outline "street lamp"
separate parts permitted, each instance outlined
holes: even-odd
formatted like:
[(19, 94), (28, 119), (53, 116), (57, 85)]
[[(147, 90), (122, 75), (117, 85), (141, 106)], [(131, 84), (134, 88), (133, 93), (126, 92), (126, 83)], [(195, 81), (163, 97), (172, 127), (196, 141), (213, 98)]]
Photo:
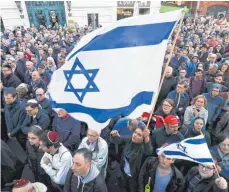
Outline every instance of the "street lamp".
[(15, 2), (20, 13), (22, 14), (23, 10), (21, 5), (21, 1), (15, 1)]
[(72, 16), (71, 12), (70, 14), (71, 8), (71, 1), (66, 1), (68, 10), (69, 11), (68, 16)]

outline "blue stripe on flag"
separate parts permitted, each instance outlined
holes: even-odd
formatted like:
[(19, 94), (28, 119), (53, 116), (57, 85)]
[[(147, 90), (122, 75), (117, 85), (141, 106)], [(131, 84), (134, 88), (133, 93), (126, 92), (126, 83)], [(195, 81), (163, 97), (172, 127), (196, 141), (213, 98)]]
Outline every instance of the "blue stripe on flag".
[(75, 56), (78, 52), (87, 51), (100, 50), (111, 49), (124, 48), (142, 46), (152, 45), (156, 45), (162, 42), (163, 40), (168, 39), (171, 32), (173, 28), (176, 23), (176, 21), (172, 22), (157, 23), (143, 25), (129, 26), (124, 26), (118, 27), (112, 30), (101, 35), (99, 35), (95, 37), (88, 43), (70, 56), (68, 60)]
[(116, 117), (122, 114), (123, 115), (128, 115), (132, 113), (135, 109), (137, 107), (143, 104), (147, 104), (150, 105), (154, 94), (153, 92), (141, 92), (136, 95), (136, 96), (132, 98), (131, 102), (128, 106), (120, 107), (122, 108), (106, 109), (102, 109), (86, 107), (78, 104), (64, 103), (58, 103), (54, 101), (52, 101), (52, 107), (55, 108), (63, 108), (69, 113), (84, 113), (89, 115), (96, 121), (100, 123), (104, 123), (105, 122), (109, 119), (115, 117)]
[(206, 142), (205, 138), (200, 138), (202, 139), (189, 139), (186, 141), (184, 141), (185, 143), (192, 144), (196, 145), (206, 143)]
[(213, 159), (211, 158), (193, 158), (186, 154), (178, 151), (163, 151), (164, 154), (168, 156), (172, 156), (172, 155), (176, 156), (187, 157), (193, 160), (194, 161), (201, 163), (213, 163)]

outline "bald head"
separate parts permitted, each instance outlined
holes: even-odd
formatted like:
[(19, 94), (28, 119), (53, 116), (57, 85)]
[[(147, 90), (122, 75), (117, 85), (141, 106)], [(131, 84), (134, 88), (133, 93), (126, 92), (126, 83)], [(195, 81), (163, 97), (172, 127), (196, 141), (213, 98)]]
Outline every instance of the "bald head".
[(169, 66), (166, 68), (165, 76), (168, 77), (172, 76), (173, 70), (173, 68)]

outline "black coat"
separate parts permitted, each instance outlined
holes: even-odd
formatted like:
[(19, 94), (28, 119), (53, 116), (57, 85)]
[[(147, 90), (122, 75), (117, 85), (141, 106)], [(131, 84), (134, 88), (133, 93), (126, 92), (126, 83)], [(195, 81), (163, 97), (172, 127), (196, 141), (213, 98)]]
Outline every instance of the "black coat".
[(23, 60), (19, 60), (17, 61), (17, 65), (15, 71), (15, 75), (17, 75), (22, 82), (24, 82), (24, 78), (26, 70), (27, 70), (26, 65), (26, 61), (24, 58)]
[(9, 134), (10, 132), (12, 137), (16, 135), (21, 129), (21, 125), (22, 125), (26, 117), (26, 112), (22, 109), (21, 108), (19, 103), (18, 103), (16, 99), (15, 102), (11, 104), (6, 104), (4, 110), (5, 114), (5, 118), (8, 132)]
[(30, 92), (33, 94), (33, 98), (37, 97), (36, 96), (36, 93), (35, 93), (38, 88), (42, 88), (46, 93), (47, 87), (47, 83), (46, 85), (45, 81), (41, 78), (35, 81), (31, 81), (31, 84), (29, 88)]
[[(217, 185), (215, 183), (216, 175), (213, 175), (213, 176), (207, 179), (203, 179), (194, 187), (193, 192), (228, 192), (228, 189), (224, 190), (219, 189)], [(184, 192), (187, 192), (189, 187), (189, 185), (191, 181), (195, 176), (199, 175), (198, 167), (195, 167), (191, 168), (185, 178), (185, 188)]]
[[(154, 157), (148, 157), (142, 166), (139, 176), (139, 192), (144, 192), (145, 187), (148, 182), (149, 177), (151, 177), (151, 184), (150, 182), (151, 191), (153, 191), (155, 183), (156, 175), (156, 170), (157, 168), (159, 163), (158, 158)], [(183, 192), (185, 180), (181, 172), (174, 166), (172, 166), (173, 172), (174, 173), (171, 179), (166, 188), (166, 191), (171, 192)]]
[(21, 80), (15, 75), (13, 74), (11, 74), (9, 75), (3, 79), (3, 86), (6, 87), (12, 87), (16, 88), (17, 86), (21, 84)]
[(206, 52), (202, 54), (202, 52), (198, 52), (199, 61), (202, 63), (205, 63), (207, 60), (208, 56), (208, 52)]
[[(104, 178), (100, 173), (96, 178), (89, 182), (84, 185), (83, 192), (107, 192), (107, 188), (105, 183)], [(78, 177), (74, 174), (72, 170), (70, 169), (67, 175), (66, 180), (64, 187), (64, 188), (63, 192), (81, 192), (81, 191), (78, 186), (82, 186), (82, 182), (78, 183), (81, 180), (78, 180)]]
[(35, 118), (32, 117), (27, 114), (27, 115), (24, 120), (21, 126), (21, 129), (24, 134), (27, 134), (30, 127), (34, 125), (39, 125), (43, 130), (47, 130), (49, 127), (50, 123), (50, 119), (48, 115), (41, 109), (39, 108), (38, 112)]
[(26, 146), (26, 151), (28, 160), (28, 164), (30, 168), (34, 174), (35, 178), (38, 175), (44, 175), (45, 173), (45, 171), (44, 171), (42, 167), (41, 169), (40, 162), (44, 154), (43, 150), (39, 149), (39, 147), (33, 146), (28, 142), (30, 141), (27, 141)]

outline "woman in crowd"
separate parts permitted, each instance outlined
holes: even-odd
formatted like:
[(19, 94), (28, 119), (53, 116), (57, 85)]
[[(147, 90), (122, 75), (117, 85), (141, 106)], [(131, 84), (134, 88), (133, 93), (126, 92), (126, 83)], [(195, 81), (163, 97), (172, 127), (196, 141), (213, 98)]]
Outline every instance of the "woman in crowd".
[(190, 125), (186, 126), (184, 125), (180, 131), (183, 135), (185, 139), (188, 138), (197, 136), (203, 134), (205, 137), (206, 141), (209, 147), (211, 144), (211, 139), (210, 135), (208, 131), (206, 131), (205, 127), (205, 123), (204, 118), (200, 117), (196, 116), (198, 117), (194, 117), (191, 121)]
[(220, 174), (221, 175), (229, 182), (229, 134), (222, 134), (218, 139), (217, 145), (216, 145), (211, 148), (210, 147), (210, 151), (213, 157), (217, 162), (217, 167)]
[(52, 57), (48, 57), (47, 60), (47, 70), (51, 73), (52, 73), (57, 69), (54, 59)]
[(173, 100), (171, 99), (164, 99), (162, 102), (161, 106), (155, 111), (154, 115), (161, 116), (164, 118), (169, 115), (176, 115), (175, 111), (174, 106), (175, 105)]
[(184, 123), (182, 123), (186, 126), (190, 125), (191, 121), (194, 117), (202, 117), (204, 120), (206, 126), (206, 124), (208, 116), (208, 112), (204, 107), (206, 106), (207, 102), (206, 98), (202, 95), (199, 95), (193, 99), (191, 103), (191, 106), (187, 107), (185, 111), (184, 118)]
[[(39, 148), (40, 137), (43, 131), (42, 130), (40, 126), (36, 125), (35, 125), (31, 127), (30, 128), (28, 132), (28, 140), (26, 144), (26, 151), (28, 160), (28, 164), (34, 175), (36, 181), (43, 183), (48, 187), (48, 186), (52, 186), (51, 184), (51, 180), (50, 178), (41, 167), (40, 164), (40, 162), (44, 154), (44, 152), (40, 149)], [(52, 192), (51, 187), (48, 188), (51, 188), (47, 191)]]

